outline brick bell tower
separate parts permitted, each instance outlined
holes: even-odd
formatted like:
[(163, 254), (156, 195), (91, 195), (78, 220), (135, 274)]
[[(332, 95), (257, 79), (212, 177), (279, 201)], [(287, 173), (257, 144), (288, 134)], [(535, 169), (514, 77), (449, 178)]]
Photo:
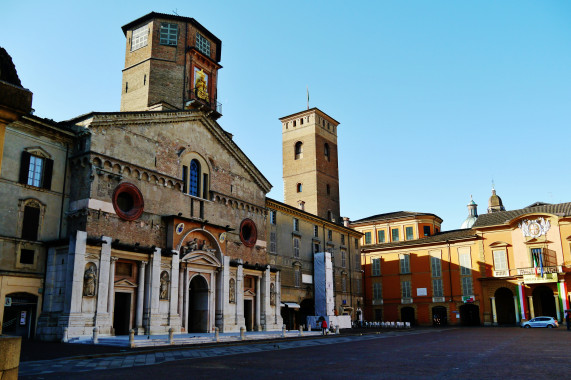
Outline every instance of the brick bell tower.
[(284, 201), (288, 205), (302, 208), (306, 211), (328, 220), (340, 221), (339, 185), (337, 139), (337, 128), (340, 123), (317, 108), (310, 109), (280, 118), (282, 125)]
[(199, 108), (207, 111), (215, 118), (221, 117), (221, 107), (217, 101), (217, 71), (223, 67), (219, 64), (221, 55), (221, 41), (193, 18), (151, 12), (123, 26), (122, 30), (126, 38), (125, 65), (122, 78), (121, 111), (138, 111)]

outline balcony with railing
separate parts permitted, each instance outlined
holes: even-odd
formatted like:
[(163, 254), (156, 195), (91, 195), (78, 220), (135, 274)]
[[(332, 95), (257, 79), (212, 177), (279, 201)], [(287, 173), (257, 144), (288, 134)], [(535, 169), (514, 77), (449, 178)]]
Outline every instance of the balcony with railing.
[(185, 109), (194, 109), (210, 111), (209, 115), (216, 119), (222, 116), (222, 107), (221, 103), (217, 102), (216, 99), (206, 92), (203, 88), (196, 87), (188, 91), (185, 101)]

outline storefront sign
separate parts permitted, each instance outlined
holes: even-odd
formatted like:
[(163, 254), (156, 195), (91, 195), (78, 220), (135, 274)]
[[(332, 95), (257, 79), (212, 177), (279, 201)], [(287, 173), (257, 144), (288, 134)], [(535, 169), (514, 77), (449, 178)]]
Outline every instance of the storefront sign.
[(528, 284), (537, 283), (548, 283), (557, 282), (558, 277), (556, 273), (544, 273), (543, 277), (540, 275), (523, 275), (523, 277), (524, 283)]

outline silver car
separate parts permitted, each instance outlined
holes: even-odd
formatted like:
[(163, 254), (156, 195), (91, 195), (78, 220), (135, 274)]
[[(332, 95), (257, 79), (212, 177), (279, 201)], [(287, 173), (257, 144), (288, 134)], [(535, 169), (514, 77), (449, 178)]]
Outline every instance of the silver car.
[(524, 321), (521, 323), (521, 327), (528, 328), (534, 327), (547, 328), (553, 328), (558, 327), (558, 323), (557, 320), (552, 317), (546, 316), (540, 316), (532, 319), (528, 321)]

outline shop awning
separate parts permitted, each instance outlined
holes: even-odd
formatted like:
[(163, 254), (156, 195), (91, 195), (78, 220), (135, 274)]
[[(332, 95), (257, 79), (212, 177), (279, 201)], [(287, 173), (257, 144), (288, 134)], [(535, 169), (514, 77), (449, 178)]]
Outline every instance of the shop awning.
[(290, 302), (283, 302), (282, 304), (281, 302), (281, 307), (286, 307), (293, 309), (299, 309), (300, 307), (300, 305), (296, 303)]

